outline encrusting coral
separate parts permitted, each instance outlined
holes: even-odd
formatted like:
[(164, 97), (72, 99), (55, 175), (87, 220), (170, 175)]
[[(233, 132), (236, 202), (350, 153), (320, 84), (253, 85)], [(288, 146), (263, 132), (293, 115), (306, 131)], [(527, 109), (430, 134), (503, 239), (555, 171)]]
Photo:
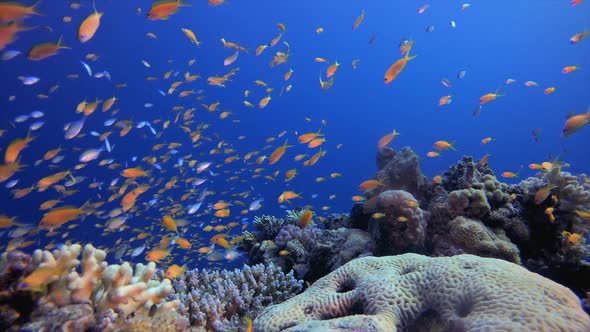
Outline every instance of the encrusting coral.
[(517, 265), (501, 260), (468, 255), (432, 258), (415, 254), (405, 254), (397, 256), (360, 258), (352, 261), (319, 280), (303, 293), (283, 303), (268, 307), (254, 321), (253, 331), (368, 331), (539, 331), (543, 330), (584, 332), (590, 330), (590, 317), (582, 310), (580, 299), (567, 288)]
[[(118, 324), (124, 323), (129, 315), (145, 314), (147, 321), (151, 320), (147, 313), (153, 314), (173, 310), (179, 305), (178, 301), (165, 302), (165, 298), (173, 291), (169, 278), (161, 281), (151, 280), (156, 268), (153, 262), (147, 265), (137, 264), (134, 270), (128, 263), (110, 265), (104, 261), (107, 253), (88, 244), (83, 248), (77, 244), (63, 246), (53, 251), (35, 250), (32, 256), (24, 255), (26, 264), (15, 273), (14, 263), (10, 261), (17, 253), (11, 252), (3, 254), (1, 263), (3, 295), (13, 303), (22, 303), (22, 298), (29, 299), (29, 307), (19, 306), (21, 320), (12, 320), (16, 324), (24, 324), (21, 329), (44, 330), (66, 329), (84, 330), (96, 324), (97, 320), (104, 324), (105, 330), (116, 330)], [(104, 323), (104, 317), (106, 312), (110, 312), (110, 322)], [(19, 326), (10, 326), (13, 330)], [(21, 297), (21, 301), (13, 301)]]

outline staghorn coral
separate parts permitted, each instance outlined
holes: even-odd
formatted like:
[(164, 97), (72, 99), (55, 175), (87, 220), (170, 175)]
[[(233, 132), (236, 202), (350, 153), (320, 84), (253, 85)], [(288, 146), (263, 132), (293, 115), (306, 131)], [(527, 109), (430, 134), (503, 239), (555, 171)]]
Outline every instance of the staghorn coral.
[[(109, 265), (104, 260), (106, 253), (88, 244), (83, 249), (79, 244), (64, 246), (52, 252), (39, 250), (34, 251), (32, 256), (11, 252), (3, 254), (1, 266), (2, 293), (10, 295), (11, 305), (19, 310), (20, 321), (13, 320), (13, 329), (18, 328), (18, 324), (29, 330), (85, 330), (96, 325), (106, 311), (117, 309), (110, 323), (115, 326), (125, 321), (130, 314), (146, 313), (147, 325), (151, 319), (147, 316), (147, 312), (173, 311), (179, 303), (162, 301), (172, 292), (171, 282), (167, 279), (160, 281), (150, 280), (155, 271), (155, 263), (146, 265), (138, 264), (134, 271), (128, 263), (120, 265)], [(16, 261), (8, 261), (16, 256), (21, 258), (18, 273), (14, 274)], [(22, 303), (14, 299), (28, 299), (29, 307), (22, 307)], [(35, 279), (30, 278), (37, 272)]]
[(375, 209), (386, 216), (378, 218), (373, 218), (369, 225), (369, 232), (376, 245), (375, 254), (380, 255), (397, 254), (405, 252), (421, 252), (424, 245), (426, 222), (424, 212), (418, 207), (418, 203), (412, 194), (402, 190), (387, 190), (377, 196)]
[(189, 319), (192, 327), (201, 328), (210, 331), (236, 330), (242, 316), (256, 317), (263, 308), (271, 304), (282, 302), (299, 293), (302, 288), (302, 281), (295, 279), (292, 272), (285, 274), (277, 267), (271, 264), (267, 266), (260, 264), (251, 267), (246, 265), (241, 271), (237, 269), (233, 271), (224, 270), (220, 271), (202, 270), (195, 269), (174, 280), (173, 285), (176, 292), (169, 297), (181, 302), (177, 312)]
[(590, 327), (590, 317), (582, 310), (580, 300), (568, 289), (550, 280), (528, 271), (517, 265), (500, 260), (469, 255), (433, 258), (414, 254), (376, 258), (370, 257), (354, 260), (316, 282), (302, 294), (280, 304), (268, 307), (254, 321), (254, 331), (381, 331), (489, 331), (493, 330), (530, 331), (537, 330), (588, 331)]

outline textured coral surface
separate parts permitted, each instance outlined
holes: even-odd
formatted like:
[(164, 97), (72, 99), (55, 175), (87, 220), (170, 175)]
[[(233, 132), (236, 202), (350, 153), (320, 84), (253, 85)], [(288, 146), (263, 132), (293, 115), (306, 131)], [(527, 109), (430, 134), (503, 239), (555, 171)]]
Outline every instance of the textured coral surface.
[(372, 257), (360, 258), (352, 261), (319, 280), (303, 293), (281, 304), (268, 307), (254, 322), (254, 331), (444, 331), (590, 331), (590, 318), (581, 308), (580, 300), (567, 288), (517, 265), (501, 260), (468, 255), (432, 258), (415, 254), (376, 258)]

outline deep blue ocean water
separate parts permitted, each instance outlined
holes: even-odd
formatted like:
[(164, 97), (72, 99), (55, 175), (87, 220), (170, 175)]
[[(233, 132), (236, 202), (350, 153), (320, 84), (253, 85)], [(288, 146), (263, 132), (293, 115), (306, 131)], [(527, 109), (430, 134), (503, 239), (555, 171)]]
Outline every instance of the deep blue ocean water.
[[(560, 134), (568, 113), (585, 113), (590, 103), (590, 38), (572, 46), (569, 37), (590, 28), (590, 1), (571, 7), (568, 1), (473, 1), (470, 7), (461, 11), (461, 1), (431, 2), (423, 15), (416, 12), (426, 2), (404, 1), (230, 1), (214, 8), (205, 1), (189, 1), (167, 20), (148, 21), (149, 1), (96, 1), (97, 10), (104, 13), (96, 36), (82, 45), (75, 36), (79, 25), (92, 11), (91, 1), (81, 1), (81, 9), (70, 9), (70, 1), (42, 0), (36, 9), (44, 15), (25, 18), (23, 25), (36, 28), (18, 33), (18, 39), (4, 49), (24, 52), (10, 61), (0, 61), (0, 129), (7, 130), (0, 139), (0, 153), (16, 138), (25, 137), (32, 120), (16, 124), (14, 118), (38, 109), (45, 113), (45, 126), (31, 134), (37, 138), (21, 153), (21, 162), (29, 166), (0, 185), (0, 213), (37, 226), (43, 214), (37, 207), (44, 201), (61, 197), (56, 191), (34, 192), (14, 200), (10, 190), (32, 186), (42, 177), (67, 169), (87, 179), (71, 188), (79, 192), (61, 199), (69, 205), (103, 201), (113, 193), (106, 188), (125, 166), (149, 169), (155, 185), (138, 199), (139, 210), (127, 220), (128, 229), (100, 236), (105, 220), (92, 215), (62, 226), (54, 237), (45, 237), (46, 231), (24, 238), (36, 242), (26, 250), (49, 243), (90, 242), (109, 248), (118, 248), (135, 234), (131, 228), (152, 232), (147, 239), (130, 242), (129, 250), (147, 242), (147, 250), (156, 246), (164, 232), (159, 221), (173, 204), (192, 205), (205, 186), (210, 191), (197, 215), (189, 216), (183, 210), (174, 217), (188, 220), (190, 226), (181, 228), (180, 236), (191, 239), (193, 247), (189, 253), (174, 247), (174, 260), (196, 268), (211, 264), (194, 250), (209, 245), (209, 238), (218, 232), (204, 232), (201, 227), (235, 222), (252, 224), (253, 215), (285, 215), (276, 198), (287, 189), (303, 194), (286, 208), (311, 206), (316, 216), (349, 212), (359, 184), (375, 175), (376, 142), (395, 128), (401, 134), (390, 143), (395, 150), (409, 145), (421, 158), (421, 167), (428, 179), (443, 172), (465, 154), (479, 158), (490, 152), (489, 164), (496, 174), (506, 171), (520, 173), (518, 178), (503, 180), (512, 184), (536, 173), (526, 166), (556, 157), (570, 164), (569, 171), (576, 173), (590, 172), (590, 126), (566, 138)], [(161, 136), (154, 136), (147, 128), (135, 129), (122, 138), (115, 129), (109, 139), (114, 148), (80, 170), (73, 170), (82, 151), (103, 145), (89, 133), (109, 131), (102, 123), (110, 117), (134, 122), (172, 120), (172, 124), (165, 131), (160, 123), (151, 124)], [(88, 117), (82, 132), (86, 137), (64, 140), (64, 124), (82, 118), (74, 110), (80, 101), (104, 100), (116, 95), (118, 115), (97, 111)], [(318, 131), (324, 119), (325, 155), (312, 168), (292, 159), (303, 152), (310, 156), (318, 151), (297, 143), (298, 134)], [(176, 124), (174, 107), (195, 108), (191, 132), (200, 122), (209, 124), (198, 147), (192, 147), (187, 133)], [(391, 84), (383, 84), (384, 72), (400, 57), (399, 44), (401, 39), (413, 39), (412, 55), (417, 55)], [(204, 173), (208, 179), (186, 202), (179, 199), (192, 187), (182, 181), (198, 175), (186, 166), (189, 160), (213, 161), (212, 175)], [(58, 55), (39, 61), (29, 61), (25, 55), (34, 44), (57, 40), (62, 34), (65, 48)], [(183, 143), (159, 171), (140, 161), (145, 156), (162, 156), (168, 149), (152, 151), (153, 144), (174, 142)], [(287, 139), (292, 146), (277, 164), (253, 165), (256, 156), (268, 155)], [(208, 205), (220, 201), (243, 201), (246, 207), (232, 205), (230, 218), (214, 218)], [(334, 60), (340, 62), (332, 88), (322, 92), (318, 78)], [(32, 166), (46, 151), (62, 146), (65, 159), (50, 169), (47, 162)], [(248, 108), (241, 103), (246, 99), (255, 105), (268, 94), (253, 82), (260, 79), (272, 87), (270, 104), (264, 109)], [(444, 151), (439, 158), (426, 158), (435, 140), (455, 141), (457, 151)], [(222, 61), (234, 51), (222, 46), (221, 37), (247, 48), (232, 65), (224, 66)], [(202, 76), (194, 82), (182, 84), (174, 94), (163, 96), (157, 90), (165, 91), (187, 71)], [(207, 85), (206, 78), (240, 68), (224, 88)], [(269, 43), (279, 33), (278, 22), (287, 26), (280, 43), (255, 57), (256, 46)], [(284, 41), (291, 47), (288, 62), (269, 69), (269, 63), (276, 51), (285, 51)], [(500, 88), (501, 97), (485, 105), (478, 116), (471, 115), (479, 104), (479, 97)], [(108, 71), (112, 80), (89, 77), (79, 61), (84, 60), (95, 72)], [(257, 198), (264, 198), (262, 209), (241, 216), (240, 212)], [(261, 151), (246, 163), (241, 159), (224, 165), (224, 159), (235, 154), (241, 158), (251, 151)], [(196, 48), (180, 30), (189, 27), (203, 44)], [(112, 159), (124, 167), (111, 170), (97, 165), (101, 159)], [(178, 186), (158, 196), (157, 191), (176, 175)], [(25, 87), (17, 76), (39, 76), (39, 83)], [(199, 105), (220, 101), (219, 111), (211, 114)], [(60, 87), (45, 100), (35, 97), (57, 83)], [(202, 94), (181, 98), (176, 95), (180, 90), (203, 90)], [(233, 153), (209, 155), (220, 142)], [(283, 181), (285, 170), (296, 168), (298, 173), (290, 182)], [(363, 9), (367, 15), (354, 32), (351, 26)], [(184, 162), (185, 174), (174, 165), (179, 157), (193, 155)], [(120, 197), (98, 209), (108, 211), (119, 206)], [(452, 94), (452, 103), (438, 107), (439, 97)], [(580, 69), (564, 76), (561, 69), (572, 64)], [(87, 188), (91, 182), (103, 182), (102, 190)], [(233, 112), (226, 120), (217, 118), (221, 110)], [(284, 83), (283, 76), (291, 67), (294, 71), (290, 80)], [(263, 167), (261, 178), (251, 179), (257, 167)], [(554, 85), (556, 92), (545, 96), (543, 89)], [(87, 53), (97, 54), (98, 61), (85, 60)], [(539, 142), (533, 140), (532, 130), (540, 129)], [(263, 179), (280, 169), (274, 182)], [(20, 179), (13, 189), (4, 186), (13, 179)], [(176, 73), (166, 81), (162, 77), (169, 69)], [(445, 77), (453, 83), (449, 89), (440, 83)], [(495, 140), (484, 146), (479, 142), (487, 136)], [(536, 81), (539, 87), (526, 87), (524, 81)], [(329, 60), (326, 64), (312, 61), (316, 56)], [(467, 71), (463, 80), (456, 77), (461, 69)], [(355, 70), (351, 70), (352, 59), (360, 59)], [(240, 234), (239, 226), (232, 229), (230, 236)], [(3, 233), (0, 243), (7, 243), (10, 237)], [(150, 208), (145, 204), (154, 198), (158, 202)], [(62, 21), (64, 15), (73, 18), (69, 24)], [(149, 179), (139, 178), (137, 184), (147, 184)], [(66, 79), (67, 74), (79, 75), (78, 79)], [(80, 224), (76, 229), (65, 229), (70, 224)], [(504, 84), (507, 78), (516, 80), (512, 85)], [(291, 83), (291, 91), (278, 94)], [(314, 32), (319, 26), (325, 30), (319, 35)], [(247, 198), (231, 195), (248, 192)], [(332, 172), (344, 174), (331, 180)], [(244, 99), (244, 90), (251, 90), (250, 96)], [(123, 82), (128, 88), (113, 88)], [(328, 178), (319, 184), (316, 177)], [(147, 38), (148, 31), (158, 38)], [(223, 259), (216, 264), (228, 266)]]

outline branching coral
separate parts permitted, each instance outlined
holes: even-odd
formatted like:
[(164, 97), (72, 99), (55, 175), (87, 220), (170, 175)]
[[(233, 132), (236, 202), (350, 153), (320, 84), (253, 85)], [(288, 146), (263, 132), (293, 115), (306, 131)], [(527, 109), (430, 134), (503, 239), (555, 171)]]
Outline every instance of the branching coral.
[(376, 331), (532, 331), (541, 330), (590, 331), (590, 318), (582, 309), (580, 301), (569, 289), (514, 264), (501, 260), (468, 255), (432, 258), (415, 254), (405, 254), (397, 256), (360, 258), (352, 261), (319, 280), (303, 293), (283, 303), (269, 307), (254, 321), (254, 331)]
[(302, 281), (294, 279), (292, 272), (285, 275), (277, 266), (260, 264), (251, 267), (246, 266), (241, 270), (230, 271), (226, 270), (219, 271), (201, 270), (196, 269), (188, 272), (182, 277), (173, 281), (175, 292), (171, 297), (181, 302), (178, 311), (190, 320), (191, 326), (205, 329), (209, 331), (236, 330), (242, 316), (256, 317), (263, 308), (271, 304), (282, 302), (299, 293), (302, 288)]
[[(96, 323), (95, 316), (101, 316), (108, 310), (115, 309), (117, 313), (112, 323), (121, 323), (131, 314), (174, 310), (179, 302), (162, 302), (172, 291), (170, 280), (155, 281), (151, 279), (155, 271), (155, 263), (146, 265), (138, 264), (134, 271), (128, 263), (120, 265), (109, 265), (104, 261), (106, 253), (88, 244), (83, 249), (79, 244), (62, 247), (52, 252), (36, 250), (19, 275), (13, 275), (12, 284), (4, 284), (6, 291), (12, 294), (25, 294), (33, 300), (34, 308), (29, 308), (33, 321), (24, 326), (27, 328), (52, 330), (58, 326), (75, 328), (83, 330)], [(2, 257), (2, 270), (6, 271), (6, 266), (14, 265), (8, 261), (14, 254), (6, 252)], [(81, 252), (83, 257), (78, 259)]]

